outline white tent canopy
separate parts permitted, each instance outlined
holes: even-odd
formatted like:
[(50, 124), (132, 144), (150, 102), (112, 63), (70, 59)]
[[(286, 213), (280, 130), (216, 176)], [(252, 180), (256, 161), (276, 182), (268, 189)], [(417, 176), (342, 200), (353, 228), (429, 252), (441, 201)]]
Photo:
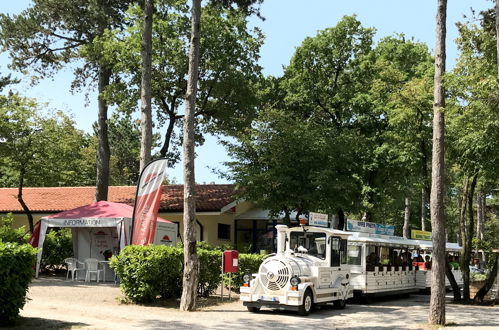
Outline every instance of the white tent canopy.
[[(45, 217), (41, 218), (37, 224), (33, 235), (30, 241), (34, 247), (43, 247), (43, 245), (48, 228), (55, 227), (64, 227), (72, 229), (74, 257), (82, 261), (87, 258), (95, 258), (104, 261), (109, 254), (116, 254), (128, 244), (133, 210), (131, 206), (124, 204), (105, 201), (100, 201), (91, 204)], [(158, 218), (158, 224), (154, 244), (160, 244), (175, 245), (177, 236), (177, 225), (164, 219)], [(43, 250), (44, 249), (40, 249), (37, 256), (36, 271), (36, 277), (38, 277)], [(112, 279), (114, 274), (109, 271), (106, 279)]]

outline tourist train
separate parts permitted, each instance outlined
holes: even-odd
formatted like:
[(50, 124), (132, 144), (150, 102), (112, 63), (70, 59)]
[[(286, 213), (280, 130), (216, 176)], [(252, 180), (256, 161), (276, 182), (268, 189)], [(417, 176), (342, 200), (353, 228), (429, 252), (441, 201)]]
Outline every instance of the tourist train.
[[(264, 259), (257, 274), (244, 274), (244, 285), (240, 289), (240, 299), (250, 312), (257, 312), (263, 307), (277, 308), (297, 311), (301, 315), (308, 315), (315, 304), (333, 303), (336, 308), (344, 308), (348, 299), (356, 295), (364, 297), (416, 292), (430, 288), (431, 282), (431, 264), (428, 260), (431, 252), (431, 241), (413, 240), (395, 236), (344, 231), (328, 228), (305, 225), (289, 228), (284, 225), (277, 225), (277, 252)], [(447, 243), (446, 249), (454, 256), (459, 253), (460, 247), (454, 243)], [(453, 270), (457, 283), (462, 284), (461, 274), (459, 270)]]

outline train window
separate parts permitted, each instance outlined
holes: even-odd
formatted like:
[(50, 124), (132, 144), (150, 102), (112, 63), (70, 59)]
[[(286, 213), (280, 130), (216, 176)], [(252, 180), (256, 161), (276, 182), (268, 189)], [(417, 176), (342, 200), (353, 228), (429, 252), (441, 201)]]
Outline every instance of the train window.
[(340, 266), (340, 243), (341, 239), (338, 237), (331, 237), (331, 267), (335, 267)]
[(326, 233), (316, 233), (296, 232), (292, 232), (290, 236), (290, 247), (296, 251), (298, 251), (299, 246), (307, 250), (307, 254), (312, 255), (321, 259), (325, 259), (326, 249)]
[(375, 266), (379, 266), (379, 259), (380, 261), (379, 254), (379, 247), (373, 246), (374, 245), (370, 245), (366, 246), (366, 270), (369, 271), (373, 271), (375, 270)]
[(362, 255), (361, 250), (362, 252), (362, 247), (358, 245), (349, 245), (348, 248), (348, 254), (347, 252), (348, 258), (347, 263), (351, 265), (361, 265), (361, 259)]
[(343, 239), (341, 239), (340, 242), (340, 263), (343, 264), (347, 264), (347, 240)]

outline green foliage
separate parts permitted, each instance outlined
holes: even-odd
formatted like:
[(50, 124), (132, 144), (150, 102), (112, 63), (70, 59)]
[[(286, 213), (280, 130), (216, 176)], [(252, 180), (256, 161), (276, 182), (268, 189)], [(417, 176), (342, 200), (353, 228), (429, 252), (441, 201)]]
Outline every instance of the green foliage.
[[(240, 131), (237, 142), (226, 143), (234, 160), (226, 164), (231, 171), (225, 176), (245, 189), (240, 190), (241, 197), (254, 201), (261, 207), (272, 211), (273, 215), (280, 213), (319, 211), (326, 213), (348, 212), (350, 217), (368, 215), (368, 220), (402, 225), (404, 204), (404, 198), (419, 199), (422, 186), (429, 187), (428, 166), (430, 157), (432, 94), (432, 58), (426, 45), (407, 39), (402, 35), (384, 38), (375, 46), (372, 41), (375, 29), (364, 28), (355, 16), (345, 16), (333, 27), (318, 32), (317, 36), (306, 38), (296, 50), (282, 78), (268, 78), (262, 85), (260, 110), (251, 127)], [(413, 202), (416, 215), (420, 208)]]
[[(206, 130), (218, 133), (233, 134), (243, 126), (248, 126), (255, 114), (257, 85), (261, 77), (261, 68), (257, 63), (260, 48), (263, 42), (263, 35), (258, 29), (250, 30), (245, 11), (226, 10), (219, 6), (208, 4), (202, 9), (202, 29), (198, 96), (196, 100), (196, 113), (200, 126), (196, 133), (196, 143), (203, 143), (202, 133)], [(180, 160), (181, 134), (178, 129), (183, 117), (180, 110), (187, 83), (188, 55), (190, 32), (190, 14), (187, 1), (183, 0), (156, 3), (153, 21), (152, 86), (153, 105), (159, 125), (167, 128), (161, 152), (167, 153), (169, 159), (175, 162)], [(140, 5), (130, 6), (126, 14), (127, 29), (118, 29), (106, 31), (102, 37), (95, 40), (108, 62), (113, 63), (113, 69), (117, 76), (107, 92), (108, 99), (118, 106), (119, 110), (128, 114), (137, 109), (137, 100), (140, 96), (141, 68), (141, 52), (143, 13)]]
[[(252, 254), (239, 254), (239, 271), (232, 274), (231, 285), (231, 289), (239, 293), (239, 288), (243, 285), (244, 281), (243, 280), (243, 276), (247, 273), (251, 275), (258, 272), (260, 265), (264, 259), (269, 256), (264, 255)], [(227, 287), (228, 285), (228, 276), (226, 273), (224, 277), (224, 282)]]
[(73, 256), (73, 246), (71, 230), (68, 228), (62, 228), (59, 230), (50, 230), (45, 237), (45, 241), (44, 241), (42, 258), (41, 263), (41, 269), (48, 268), (55, 268), (60, 265), (64, 264), (64, 259)]
[(200, 268), (199, 271), (198, 294), (202, 296), (207, 297), (215, 292), (215, 291), (219, 286), (221, 282), (221, 269), (222, 251), (218, 250), (208, 250), (198, 249), (198, 255)]
[(37, 250), (28, 244), (6, 243), (0, 241), (0, 325), (7, 325), (13, 323), (26, 302), (26, 295), (28, 290), (28, 286), (31, 281), (33, 274), (33, 268), (35, 261)]
[(127, 298), (136, 303), (144, 303), (153, 301), (159, 297), (165, 299), (180, 296), (182, 288), (182, 278), (183, 256), (182, 249), (166, 246), (155, 246), (151, 245), (146, 247), (140, 246), (128, 246), (120, 252), (120, 254), (111, 258), (110, 266), (116, 273), (120, 279), (120, 288)]
[(73, 120), (62, 112), (48, 113), (41, 110), (39, 105), (33, 100), (14, 94), (0, 97), (0, 151), (2, 155), (0, 162), (1, 175), (0, 180), (1, 185), (9, 187), (18, 186), (22, 179), (25, 186), (46, 186), (77, 185), (90, 181), (80, 172), (81, 158), (81, 152), (87, 145), (88, 136), (76, 128)]
[[(183, 248), (177, 247), (148, 245), (150, 246), (128, 246), (117, 256), (112, 256), (110, 266), (120, 278), (120, 288), (127, 298), (136, 303), (144, 303), (151, 302), (159, 298), (163, 299), (176, 298), (180, 297), (182, 290), (183, 264)], [(198, 287), (198, 295), (203, 296), (208, 296), (214, 293), (221, 283), (221, 270), (222, 248), (198, 249), (200, 267)], [(245, 271), (257, 272), (264, 255), (239, 254), (240, 272), (234, 274), (232, 288), (237, 289), (242, 283), (242, 277)]]
[(12, 213), (10, 213), (0, 218), (0, 241), (5, 243), (10, 242), (22, 244), (28, 242), (29, 236), (24, 226), (17, 229), (14, 229), (12, 225), (14, 220)]

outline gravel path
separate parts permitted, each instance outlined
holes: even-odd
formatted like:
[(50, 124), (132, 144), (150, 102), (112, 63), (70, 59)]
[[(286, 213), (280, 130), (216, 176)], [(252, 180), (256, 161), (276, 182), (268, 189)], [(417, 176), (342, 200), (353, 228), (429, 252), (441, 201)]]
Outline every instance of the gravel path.
[[(149, 306), (126, 304), (120, 302), (123, 298), (118, 287), (112, 284), (73, 282), (58, 278), (41, 278), (33, 281), (28, 294), (30, 299), (21, 312), (22, 319), (16, 329), (127, 329), (131, 328), (152, 329), (284, 329), (328, 329), (341, 328), (364, 329), (411, 329), (424, 327), (427, 317), (429, 295), (412, 295), (408, 298), (379, 299), (369, 305), (349, 304), (345, 310), (336, 310), (326, 306), (306, 317), (299, 317), (295, 313), (265, 309), (256, 314), (248, 313), (239, 300), (221, 302), (219, 297), (200, 300), (201, 309), (194, 312), (182, 312), (178, 310), (178, 302), (171, 302), (163, 305)], [(451, 328), (466, 329), (499, 329), (499, 307), (482, 307), (447, 304), (447, 321)]]

